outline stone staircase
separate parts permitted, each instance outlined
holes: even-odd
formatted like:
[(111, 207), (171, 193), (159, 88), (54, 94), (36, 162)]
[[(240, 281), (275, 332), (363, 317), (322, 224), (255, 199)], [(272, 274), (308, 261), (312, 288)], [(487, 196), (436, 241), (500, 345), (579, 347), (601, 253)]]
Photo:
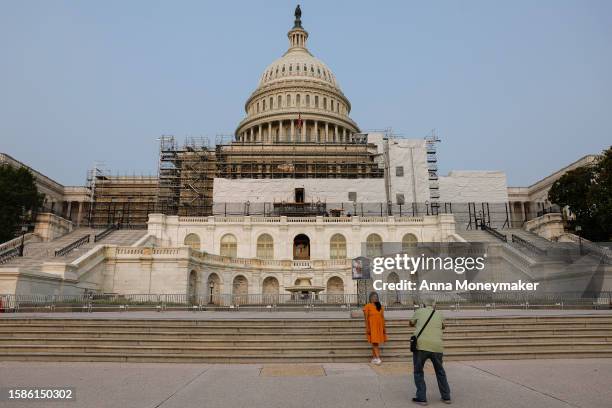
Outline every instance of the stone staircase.
[[(277, 362), (282, 363), (311, 362), (367, 362), (370, 355), (370, 347), (365, 341), (362, 319), (287, 319), (215, 320), (177, 319), (35, 318), (0, 318), (0, 360), (39, 361), (107, 361), (132, 362), (233, 363)], [(445, 334), (445, 359), (458, 360), (612, 357), (612, 315), (448, 318)], [(391, 319), (386, 322), (390, 341), (383, 348), (384, 361), (410, 361), (409, 340), (412, 330), (405, 319)]]
[[(5, 268), (13, 268), (17, 267), (24, 272), (40, 272), (44, 262), (63, 262), (70, 263), (97, 245), (102, 244), (108, 244), (122, 246), (127, 246), (131, 245), (146, 234), (146, 230), (118, 230), (114, 231), (98, 242), (94, 242), (94, 236), (103, 230), (81, 227), (61, 237), (51, 241), (45, 242), (32, 242), (25, 245), (23, 257), (17, 257), (0, 266), (0, 269)], [(54, 257), (55, 251), (64, 247), (86, 235), (90, 235), (90, 242), (79, 247), (62, 256)]]

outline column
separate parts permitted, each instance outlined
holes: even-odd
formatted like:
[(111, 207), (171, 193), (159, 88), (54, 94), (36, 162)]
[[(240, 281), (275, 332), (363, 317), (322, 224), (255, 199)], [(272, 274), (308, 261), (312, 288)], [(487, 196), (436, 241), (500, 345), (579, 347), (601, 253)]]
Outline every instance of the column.
[(78, 206), (77, 220), (76, 221), (77, 226), (81, 226), (80, 225), (82, 214), (82, 208), (83, 202), (79, 201)]
[(267, 142), (270, 143), (272, 142), (272, 122), (268, 122), (268, 133)]
[(336, 144), (339, 140), (338, 126), (336, 124), (334, 127), (334, 142), (336, 142)]
[(318, 121), (315, 120), (314, 123), (314, 141), (319, 142), (318, 137)]
[(279, 142), (282, 142), (284, 137), (282, 123), (282, 121), (279, 121), (278, 124), (278, 136)]
[(67, 204), (66, 215), (66, 219), (71, 220), (71, 209), (72, 201), (68, 201)]
[(290, 133), (289, 138), (292, 140), (290, 141), (295, 141), (294, 124), (294, 120), (292, 119), (289, 121), (291, 122), (290, 129)]
[(258, 132), (257, 139), (256, 141), (258, 142), (262, 142), (263, 141), (262, 126), (260, 123), (258, 126)]
[(306, 121), (304, 118), (302, 121), (302, 125), (300, 129), (301, 137), (301, 142), (306, 142)]
[(253, 142), (254, 140), (255, 135), (254, 134), (254, 128), (253, 126), (250, 130), (250, 133), (249, 142)]
[(328, 143), (329, 141), (329, 126), (328, 122), (325, 122), (325, 142)]
[(342, 139), (343, 143), (347, 143), (347, 133), (346, 128), (343, 127), (342, 132)]

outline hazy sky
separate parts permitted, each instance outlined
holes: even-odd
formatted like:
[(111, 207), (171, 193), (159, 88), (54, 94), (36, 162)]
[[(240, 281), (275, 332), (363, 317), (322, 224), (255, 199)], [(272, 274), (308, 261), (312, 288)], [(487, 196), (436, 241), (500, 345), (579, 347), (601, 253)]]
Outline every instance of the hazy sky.
[[(309, 49), (332, 69), (353, 106), (351, 117), (364, 129), (392, 128), (397, 133), (421, 139), (435, 127), (442, 141), (438, 149), (441, 175), (453, 169), (486, 169), (506, 171), (509, 185), (527, 185), (588, 153), (597, 153), (612, 143), (612, 1), (349, 1), (301, 1), (303, 26), (309, 31)], [(182, 141), (187, 136), (210, 136), (232, 133), (244, 114), (244, 104), (266, 66), (285, 52), (288, 43), (286, 32), (292, 27), (295, 1), (18, 1), (0, 0), (0, 149), (66, 185), (84, 184), (87, 169), (98, 159), (115, 173), (156, 174), (159, 135), (172, 134)]]

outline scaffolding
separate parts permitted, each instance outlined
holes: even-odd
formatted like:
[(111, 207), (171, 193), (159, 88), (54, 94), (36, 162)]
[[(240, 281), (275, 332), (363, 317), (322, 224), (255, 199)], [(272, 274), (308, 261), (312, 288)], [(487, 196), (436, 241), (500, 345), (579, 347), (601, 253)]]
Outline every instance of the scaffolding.
[(157, 211), (172, 215), (208, 215), (212, 213), (212, 193), (216, 167), (215, 152), (209, 146), (209, 140), (205, 138), (188, 138), (182, 146), (178, 146), (173, 136), (161, 136), (160, 141), (160, 148), (158, 174), (159, 182), (157, 193)]

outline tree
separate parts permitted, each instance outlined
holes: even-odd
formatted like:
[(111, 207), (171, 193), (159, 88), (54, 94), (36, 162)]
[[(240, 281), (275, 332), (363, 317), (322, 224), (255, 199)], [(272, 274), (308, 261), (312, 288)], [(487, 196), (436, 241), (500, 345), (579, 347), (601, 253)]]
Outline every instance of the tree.
[(548, 193), (549, 201), (563, 207), (567, 206), (570, 211), (575, 215), (574, 225), (579, 225), (582, 229), (582, 234), (585, 238), (595, 241), (609, 241), (612, 237), (612, 146), (601, 154), (595, 163), (572, 170), (566, 173), (555, 182)]
[(6, 165), (0, 165), (0, 242), (5, 242), (15, 237), (15, 234), (24, 223), (31, 221), (29, 218), (31, 213), (36, 211), (40, 206), (42, 202), (42, 197), (38, 192), (33, 174), (26, 168), (16, 168)]

